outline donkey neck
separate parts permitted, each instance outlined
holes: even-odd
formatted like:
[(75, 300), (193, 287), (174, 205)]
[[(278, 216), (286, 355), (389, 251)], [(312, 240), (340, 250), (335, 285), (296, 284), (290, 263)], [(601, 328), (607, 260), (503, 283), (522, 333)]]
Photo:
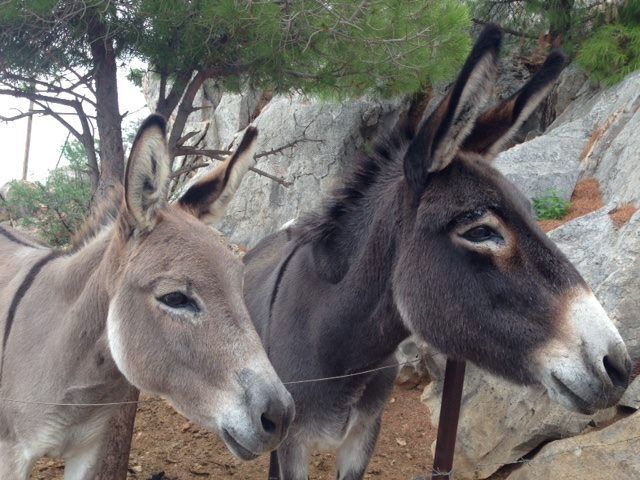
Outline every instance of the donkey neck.
[(314, 255), (315, 264), (322, 276), (326, 268), (335, 268), (329, 272), (329, 278), (336, 273), (340, 276), (326, 301), (334, 315), (325, 315), (318, 321), (328, 323), (327, 327), (343, 329), (342, 333), (350, 338), (358, 338), (357, 347), (346, 353), (345, 366), (350, 365), (349, 369), (356, 369), (382, 362), (392, 353), (400, 342), (409, 335), (394, 304), (392, 289), (392, 273), (396, 258), (396, 250), (401, 228), (400, 207), (403, 201), (397, 176), (390, 172), (385, 172), (367, 191), (357, 203), (346, 210), (328, 241), (324, 243), (316, 241), (311, 245)]
[[(55, 259), (47, 269), (42, 272), (51, 285), (57, 285), (56, 292), (60, 303), (58, 307), (62, 313), (57, 320), (62, 323), (52, 334), (55, 338), (55, 343), (66, 350), (74, 353), (73, 358), (64, 354), (60, 360), (67, 369), (75, 370), (68, 378), (76, 378), (83, 382), (82, 388), (87, 387), (93, 388), (114, 381), (123, 379), (111, 357), (106, 338), (106, 322), (110, 299), (109, 293), (114, 277), (114, 267), (118, 261), (112, 249), (113, 225), (106, 227), (81, 247), (67, 255)], [(81, 362), (75, 362), (74, 358), (83, 358)]]

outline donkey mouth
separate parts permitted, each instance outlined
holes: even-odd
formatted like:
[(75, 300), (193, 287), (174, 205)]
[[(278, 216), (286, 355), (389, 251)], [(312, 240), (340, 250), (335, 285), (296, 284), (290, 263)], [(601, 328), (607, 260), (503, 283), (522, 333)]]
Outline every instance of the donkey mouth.
[(573, 409), (579, 413), (590, 415), (594, 413), (597, 409), (577, 394), (553, 372), (551, 377), (557, 394), (565, 400), (565, 402), (569, 403)]
[(228, 430), (223, 428), (222, 431), (222, 436), (225, 443), (232, 453), (237, 456), (241, 459), (246, 461), (256, 459), (259, 455), (252, 452), (243, 446), (230, 434)]

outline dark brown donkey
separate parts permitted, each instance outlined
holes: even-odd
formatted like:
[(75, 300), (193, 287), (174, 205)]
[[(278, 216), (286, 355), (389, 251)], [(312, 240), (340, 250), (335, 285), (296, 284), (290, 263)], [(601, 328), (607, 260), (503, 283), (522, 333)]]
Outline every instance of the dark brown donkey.
[(242, 298), (242, 265), (200, 220), (219, 217), (252, 162), (257, 130), (249, 128), (236, 152), (224, 164), (191, 187), (174, 207), (165, 202), (170, 170), (163, 118), (153, 115), (141, 126), (128, 163), (124, 191), (113, 200), (117, 215), (94, 228), (70, 251), (52, 251), (13, 231), (0, 229), (0, 329), (2, 336), (0, 392), (0, 480), (26, 480), (35, 461), (42, 456), (63, 457), (66, 461), (64, 480), (93, 480), (111, 415), (118, 411), (108, 403), (121, 401), (131, 385), (166, 397), (183, 415), (219, 433), (231, 451), (245, 460), (276, 447), (284, 436), (293, 415), (293, 401), (272, 368), (253, 327)]
[[(565, 63), (562, 53), (552, 53), (538, 73), (518, 93), (495, 108), (481, 113), (495, 80), (501, 32), (493, 25), (483, 32), (448, 95), (415, 134), (397, 135), (358, 163), (355, 172), (327, 202), (326, 208), (263, 240), (246, 256), (245, 297), (250, 313), (276, 371), (284, 381), (349, 374), (393, 363), (392, 354), (401, 340), (414, 332), (451, 357), (469, 360), (494, 373), (521, 384), (543, 384), (552, 398), (571, 409), (588, 412), (614, 404), (626, 388), (631, 363), (620, 335), (578, 272), (538, 227), (532, 215), (529, 201), (490, 164), (491, 158), (545, 96)], [(376, 443), (381, 415), (393, 386), (395, 371), (384, 370), (339, 380), (290, 385), (298, 413), (289, 434), (272, 458), (271, 476), (291, 480), (306, 480), (310, 453), (316, 449), (337, 449), (338, 479), (361, 480)]]

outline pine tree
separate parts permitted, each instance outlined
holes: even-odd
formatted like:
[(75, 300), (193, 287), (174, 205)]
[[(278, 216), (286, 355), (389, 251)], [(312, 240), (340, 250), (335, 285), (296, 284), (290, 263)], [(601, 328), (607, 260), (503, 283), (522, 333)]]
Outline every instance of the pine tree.
[[(117, 101), (117, 68), (133, 57), (144, 60), (160, 78), (160, 94), (157, 111), (166, 116), (177, 110), (170, 146), (175, 150), (188, 116), (193, 110), (192, 101), (204, 80), (214, 79), (226, 90), (237, 90), (244, 81), (276, 91), (295, 89), (325, 97), (338, 98), (367, 94), (391, 96), (415, 91), (434, 82), (442, 82), (453, 74), (469, 48), (469, 16), (465, 5), (452, 0), (372, 0), (361, 2), (349, 0), (286, 0), (267, 2), (228, 0), (171, 1), (167, 0), (4, 0), (0, 9), (0, 93), (34, 100), (38, 112), (56, 117), (86, 149), (94, 186), (120, 181), (124, 169), (121, 118)], [(100, 151), (95, 151), (92, 125), (95, 121), (100, 139)], [(132, 72), (132, 78), (139, 77), (139, 72)], [(69, 112), (78, 119), (71, 122)]]

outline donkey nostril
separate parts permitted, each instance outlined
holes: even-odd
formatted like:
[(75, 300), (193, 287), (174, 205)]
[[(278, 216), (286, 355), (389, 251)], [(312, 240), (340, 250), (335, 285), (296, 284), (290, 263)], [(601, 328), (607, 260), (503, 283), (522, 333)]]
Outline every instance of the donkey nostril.
[(261, 423), (264, 430), (266, 432), (271, 434), (276, 432), (277, 428), (276, 424), (271, 420), (263, 413), (261, 416)]
[(603, 359), (603, 364), (606, 372), (615, 387), (619, 387), (626, 388), (628, 384), (629, 376), (628, 369), (618, 365), (607, 355)]

